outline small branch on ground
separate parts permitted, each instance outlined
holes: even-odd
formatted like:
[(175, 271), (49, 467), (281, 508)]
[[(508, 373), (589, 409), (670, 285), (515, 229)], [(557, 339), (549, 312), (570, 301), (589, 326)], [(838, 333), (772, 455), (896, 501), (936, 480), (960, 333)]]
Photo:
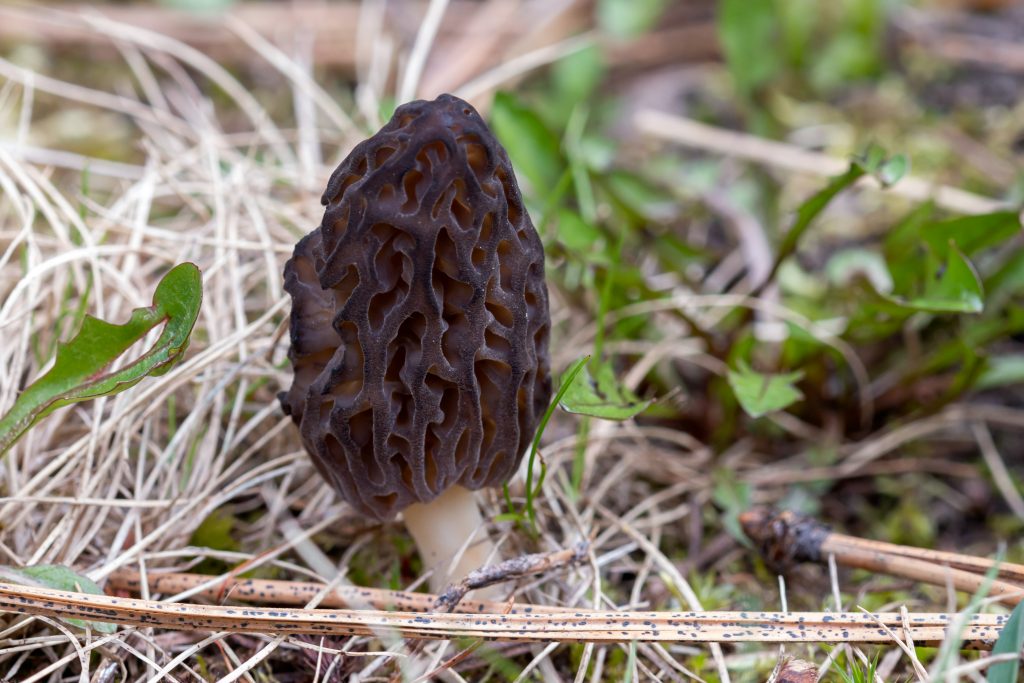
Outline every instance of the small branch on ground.
[(587, 559), (588, 543), (581, 542), (571, 549), (545, 553), (525, 555), (472, 571), (460, 582), (450, 585), (437, 599), (433, 606), (434, 611), (453, 612), (469, 591), (500, 583), (579, 564)]
[(988, 586), (988, 594), (1009, 605), (1015, 605), (1024, 599), (1024, 565), (995, 561), (962, 554), (925, 549), (857, 538), (833, 532), (816, 520), (792, 512), (758, 508), (740, 514), (740, 522), (745, 532), (756, 545), (768, 564), (776, 571), (783, 572), (799, 562), (825, 562), (831, 554), (839, 565), (875, 571), (940, 586), (950, 585), (959, 590), (974, 594), (986, 581), (986, 574), (995, 568), (995, 577)]
[[(564, 610), (545, 612), (533, 606), (520, 606), (521, 614), (511, 614), (499, 609), (484, 618), (479, 614), (338, 609), (310, 609), (221, 606), (134, 599), (0, 583), (0, 611), (65, 619), (80, 619), (137, 627), (214, 632), (297, 634), (332, 636), (379, 636), (386, 634), (417, 640), (449, 640), (462, 637), (507, 641), (585, 643), (666, 642), (715, 643), (737, 642), (892, 643), (890, 632), (900, 629), (918, 646), (935, 646), (950, 637), (949, 624), (955, 615), (946, 613), (914, 613), (750, 612), (681, 612), (599, 611), (580, 608), (567, 615)], [(1009, 620), (1009, 615), (975, 614), (959, 616), (964, 626), (954, 634), (958, 648), (991, 650)]]
[[(219, 603), (225, 595), (236, 601), (265, 605), (305, 605), (325, 587), (323, 583), (261, 579), (238, 579), (190, 573), (158, 573), (150, 571), (146, 576), (149, 593), (170, 595), (193, 590), (205, 584), (202, 590), (196, 591), (193, 595)], [(433, 594), (353, 586), (336, 586), (318, 603), (325, 608), (348, 608), (357, 605), (367, 605), (373, 609), (418, 612), (432, 611), (440, 596)], [(138, 571), (120, 570), (110, 575), (107, 582), (108, 590), (141, 593), (142, 581)], [(466, 600), (459, 603), (460, 611), (478, 613), (503, 613), (507, 607), (506, 603)], [(556, 612), (574, 611), (568, 608), (531, 606), (531, 611)], [(523, 612), (523, 607), (512, 607), (511, 614)]]

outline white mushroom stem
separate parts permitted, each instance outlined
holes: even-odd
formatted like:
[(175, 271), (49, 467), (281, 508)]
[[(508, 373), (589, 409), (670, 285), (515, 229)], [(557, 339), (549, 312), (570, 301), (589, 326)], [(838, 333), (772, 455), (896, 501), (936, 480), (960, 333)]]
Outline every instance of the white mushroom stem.
[[(460, 486), (452, 486), (431, 502), (410, 505), (403, 513), (404, 520), (417, 546), (426, 569), (433, 570), (429, 581), (432, 592), (439, 593), (448, 585), (464, 578), (471, 571), (500, 561), (493, 544), (487, 534), (475, 494)], [(472, 591), (468, 595), (475, 600), (500, 600), (504, 598), (500, 584)]]

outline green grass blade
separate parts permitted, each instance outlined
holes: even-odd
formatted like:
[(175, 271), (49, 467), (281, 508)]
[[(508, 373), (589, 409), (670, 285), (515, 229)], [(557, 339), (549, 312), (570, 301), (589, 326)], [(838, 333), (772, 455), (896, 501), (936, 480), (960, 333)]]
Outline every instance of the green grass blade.
[(1018, 678), (1021, 651), (1024, 646), (1024, 601), (1016, 605), (1004, 627), (992, 651), (992, 656), (1014, 653), (1018, 656), (1012, 660), (995, 664), (989, 667), (986, 679), (988, 683), (1015, 683)]
[(533, 484), (533, 466), (538, 453), (540, 441), (550, 419), (569, 387), (573, 385), (576, 378), (590, 360), (591, 356), (587, 355), (573, 362), (563, 375), (558, 389), (541, 420), (533, 440), (528, 458), (526, 478), (526, 511), (532, 528), (536, 529), (535, 520), (535, 512), (533, 502), (544, 481), (546, 469), (543, 465), (535, 488)]
[(999, 566), (1003, 559), (1003, 553), (999, 551), (992, 566), (985, 574), (982, 582), (966, 606), (951, 622), (946, 637), (943, 641), (936, 656), (929, 674), (929, 680), (944, 680), (963, 641), (963, 631), (969, 619), (980, 611), (984, 599), (989, 593), (992, 583), (998, 575)]

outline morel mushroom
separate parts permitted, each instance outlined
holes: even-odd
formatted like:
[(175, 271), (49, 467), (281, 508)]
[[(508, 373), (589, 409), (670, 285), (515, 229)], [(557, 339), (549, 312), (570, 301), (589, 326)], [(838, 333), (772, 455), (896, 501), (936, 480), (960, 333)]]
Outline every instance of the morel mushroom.
[[(551, 396), (548, 343), (550, 326), (542, 244), (526, 212), (509, 159), (480, 116), (469, 104), (451, 95), (402, 105), (380, 132), (358, 145), (332, 174), (321, 202), (327, 207), (320, 227), (300, 241), (285, 269), (285, 288), (293, 298), (290, 357), (295, 371), (293, 386), (280, 397), (285, 412), (291, 415), (318, 470), (350, 504), (367, 515), (384, 521), (401, 511), (427, 565), (434, 570), (433, 588), (443, 587), (449, 564), (483, 523), (471, 490), (504, 484), (516, 470)], [(474, 542), (450, 576), (454, 580), (485, 562), (492, 546)]]

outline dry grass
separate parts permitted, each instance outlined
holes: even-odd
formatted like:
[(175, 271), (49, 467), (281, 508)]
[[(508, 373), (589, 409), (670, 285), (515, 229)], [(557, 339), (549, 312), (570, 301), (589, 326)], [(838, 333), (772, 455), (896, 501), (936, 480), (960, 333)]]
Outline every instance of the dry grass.
[[(177, 262), (192, 261), (203, 270), (205, 299), (188, 359), (172, 372), (122, 394), (60, 411), (31, 431), (4, 459), (0, 471), (0, 565), (69, 565), (100, 583), (119, 569), (187, 571), (201, 562), (214, 574), (240, 565), (264, 577), (416, 588), (403, 532), (396, 526), (369, 525), (340, 503), (313, 470), (274, 395), (290, 382), (285, 354), (288, 305), (281, 283), (281, 269), (296, 240), (320, 222), (320, 186), (346, 151), (377, 123), (388, 65), (411, 55), (410, 75), (421, 71), (431, 36), (385, 36), (373, 1), (364, 3), (367, 37), (361, 34), (360, 83), (344, 106), (316, 83), (307, 53), (273, 48), (241, 23), (231, 27), (266, 62), (260, 75), (290, 95), (291, 111), (272, 114), (225, 68), (175, 39), (92, 16), (76, 17), (120, 50), (124, 77), (104, 91), (0, 61), (0, 122), (6, 126), (0, 149), (0, 412), (11, 405), (20, 387), (43, 371), (57, 340), (70, 336), (83, 310), (115, 322), (147, 304), (160, 275)], [(591, 539), (588, 561), (579, 568), (525, 582), (516, 591), (517, 600), (540, 605), (642, 610), (667, 605), (690, 610), (736, 604), (734, 590), (773, 594), (762, 578), (716, 571), (742, 551), (726, 537), (703, 540), (702, 515), (712, 495), (711, 449), (685, 433), (631, 423), (593, 423), (587, 444), (581, 496), (566, 494), (577, 438), (572, 418), (559, 415), (547, 433), (544, 452), (550, 473), (537, 505), (539, 538), (506, 524), (492, 525), (506, 555), (560, 550)], [(503, 645), (464, 654), (457, 673), (446, 665), (466, 644), (447, 641), (421, 645), (386, 636), (325, 639), (125, 628), (112, 635), (83, 634), (47, 617), (10, 617), (0, 633), (0, 674), (7, 680), (247, 680), (344, 680), (358, 672), (363, 680), (414, 679), (430, 671), (443, 680), (476, 680), (493, 662), (508, 662), (510, 680), (599, 680), (629, 674), (632, 681), (700, 679), (681, 662), (701, 660), (703, 651), (692, 645)], [(900, 445), (971, 426), (983, 441), (985, 423), (1024, 425), (1024, 411), (952, 407), (943, 413), (843, 447), (841, 463), (813, 477), (836, 479), (861, 475)], [(62, 107), (130, 123), (135, 164), (105, 161), (49, 145), (39, 127)], [(760, 485), (764, 503), (780, 495), (782, 484), (808, 476), (806, 458), (794, 458), (765, 471), (751, 444), (740, 442), (717, 463)], [(675, 359), (721, 373), (721, 363), (685, 337), (662, 343), (621, 342), (606, 350), (641, 357), (626, 381), (636, 386), (656, 363)], [(794, 315), (768, 300), (683, 292), (645, 310), (652, 323), (673, 329), (666, 313), (679, 308), (711, 324), (724, 308), (748, 305), (778, 316)], [(580, 40), (524, 46), (492, 71), (483, 65), (462, 83), (486, 105), (486, 92), (500, 81), (576, 48)], [(773, 645), (726, 650), (713, 644), (701, 676), (753, 680), (765, 677), (779, 657)], [(594, 344), (596, 330), (587, 313), (566, 307), (562, 293), (553, 292), (558, 370)], [(197, 528), (214, 514), (233, 520), (230, 549), (190, 546)], [(913, 650), (891, 645), (881, 670), (925, 673)], [(803, 647), (790, 653), (828, 667), (834, 662), (821, 650)], [(814, 427), (779, 418), (779, 428), (813, 440)], [(494, 491), (487, 496), (486, 516), (505, 511)], [(834, 575), (835, 610), (854, 606), (842, 603)], [(691, 559), (681, 564), (677, 550), (689, 544)], [(511, 483), (517, 501), (523, 494), (522, 477)], [(846, 656), (867, 661), (863, 653), (849, 645)], [(846, 352), (826, 329), (820, 338)], [(985, 456), (1000, 462), (988, 439)], [(192, 590), (163, 599), (185, 601)]]

